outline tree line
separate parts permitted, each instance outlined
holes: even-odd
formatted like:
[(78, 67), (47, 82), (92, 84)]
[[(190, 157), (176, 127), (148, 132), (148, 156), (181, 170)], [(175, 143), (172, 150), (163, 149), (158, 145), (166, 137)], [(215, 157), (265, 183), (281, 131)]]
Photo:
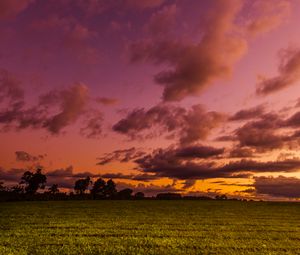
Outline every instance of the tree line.
[[(126, 188), (118, 191), (115, 183), (112, 179), (106, 180), (99, 178), (93, 182), (89, 175), (85, 178), (80, 178), (74, 182), (73, 192), (68, 193), (60, 191), (58, 184), (53, 184), (46, 189), (47, 180), (47, 176), (42, 173), (42, 169), (38, 168), (35, 172), (28, 171), (24, 172), (18, 185), (6, 188), (2, 182), (0, 182), (0, 201), (36, 200), (65, 200), (88, 199), (162, 199), (166, 200), (177, 199), (184, 199), (188, 200), (190, 199), (209, 200), (214, 199), (207, 196), (183, 196), (178, 193), (160, 193), (155, 196), (157, 197), (146, 198), (143, 192), (138, 192), (134, 193), (132, 189)], [(227, 195), (216, 195), (215, 200), (228, 200)], [(233, 201), (238, 199), (229, 199)]]
[[(140, 199), (145, 198), (144, 193), (140, 192), (133, 193), (133, 189), (127, 188), (117, 191), (115, 182), (111, 179), (107, 181), (99, 177), (94, 183), (89, 176), (79, 179), (74, 182), (74, 192), (66, 193), (60, 192), (58, 184), (53, 184), (46, 190), (47, 176), (41, 172), (43, 170), (38, 168), (35, 172), (28, 171), (24, 172), (18, 185), (16, 185), (9, 188), (4, 186), (4, 184), (0, 182), (0, 200), (33, 200), (66, 199), (67, 197), (70, 199), (132, 199), (130, 198)], [(44, 189), (44, 193), (40, 191)]]

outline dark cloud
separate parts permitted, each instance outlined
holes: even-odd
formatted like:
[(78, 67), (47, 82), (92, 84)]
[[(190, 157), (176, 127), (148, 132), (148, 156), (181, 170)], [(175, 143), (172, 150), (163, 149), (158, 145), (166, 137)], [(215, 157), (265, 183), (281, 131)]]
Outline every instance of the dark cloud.
[(196, 180), (190, 179), (186, 180), (185, 181), (182, 188), (183, 190), (188, 189), (192, 187), (196, 184)]
[(247, 120), (261, 117), (261, 116), (264, 112), (265, 111), (265, 107), (262, 105), (257, 106), (252, 108), (246, 109), (241, 110), (237, 112), (232, 116), (228, 120), (235, 121)]
[(278, 75), (272, 78), (264, 78), (258, 83), (256, 93), (259, 95), (267, 95), (274, 92), (281, 90), (292, 85), (300, 79), (300, 49), (295, 49), (289, 48), (285, 50), (282, 50), (280, 54), (280, 62), (278, 70)]
[(150, 154), (135, 160), (139, 167), (140, 171), (156, 175), (158, 177), (166, 177), (180, 179), (184, 180), (191, 179), (227, 178), (246, 178), (256, 173), (273, 172), (291, 172), (296, 171), (300, 168), (300, 163), (299, 159), (288, 159), (280, 161), (273, 161), (265, 162), (250, 160), (244, 160), (234, 161), (224, 164), (217, 163), (216, 161), (205, 161), (197, 162), (194, 160), (183, 160), (182, 158), (176, 157), (172, 150), (165, 150), (159, 149)]
[(254, 151), (252, 149), (248, 148), (237, 147), (233, 149), (232, 149), (229, 154), (229, 157), (234, 158), (247, 158), (254, 157)]
[(282, 148), (285, 144), (287, 137), (284, 135), (280, 135), (276, 132), (284, 125), (284, 121), (280, 117), (280, 116), (276, 114), (269, 113), (261, 116), (260, 120), (252, 121), (248, 122), (242, 126), (236, 129), (235, 132), (236, 137), (240, 144), (240, 147), (244, 147), (246, 146), (254, 148), (258, 151), (265, 151), (269, 150)]
[(24, 151), (16, 151), (15, 153), (16, 157), (17, 162), (18, 161), (29, 162), (33, 162), (38, 161), (44, 159), (45, 155), (41, 155), (35, 156), (28, 153)]
[[(208, 112), (204, 109), (202, 105), (193, 105), (189, 111), (184, 108), (161, 104), (151, 108), (148, 110), (140, 109), (134, 110), (127, 115), (126, 118), (122, 119), (113, 126), (113, 130), (119, 133), (127, 135), (133, 139), (142, 137), (145, 138), (160, 135), (164, 133), (168, 135), (168, 137), (178, 137), (181, 144), (190, 144), (206, 138), (214, 128), (218, 127), (226, 118), (224, 114), (212, 111)], [(152, 133), (154, 126), (156, 129), (156, 133)]]
[(55, 115), (50, 117), (43, 123), (43, 127), (50, 131), (50, 132), (54, 134), (58, 134), (63, 128), (75, 122), (79, 117), (79, 116), (83, 114), (88, 100), (88, 88), (83, 84), (77, 84), (67, 89), (60, 91), (58, 96), (59, 100), (57, 103), (59, 107), (59, 113)]
[(131, 174), (113, 173), (106, 173), (101, 175), (102, 178), (111, 179), (124, 179), (128, 180), (143, 181), (147, 182), (149, 181), (158, 179), (155, 175), (145, 174)]
[(5, 103), (0, 111), (0, 123), (3, 132), (12, 129), (20, 130), (29, 128), (40, 129), (45, 129), (52, 134), (60, 134), (64, 128), (73, 124), (84, 115), (86, 117), (85, 126), (81, 128), (81, 133), (88, 138), (97, 137), (101, 134), (103, 118), (101, 112), (88, 108), (89, 98), (88, 89), (86, 85), (79, 83), (73, 85), (65, 89), (59, 90), (53, 90), (39, 96), (37, 105), (25, 108), (24, 93), (20, 87), (20, 83), (6, 71), (2, 71), (0, 74), (0, 103), (4, 100), (8, 101), (9, 109)]
[(145, 155), (145, 152), (139, 150), (134, 147), (132, 147), (132, 148), (120, 150), (116, 150), (110, 153), (105, 154), (103, 157), (98, 158), (98, 160), (101, 160), (96, 164), (100, 165), (104, 165), (114, 161), (124, 162), (128, 162)]
[(286, 177), (282, 176), (276, 177), (266, 177), (262, 176), (260, 177), (255, 177), (254, 179), (255, 181), (253, 185), (254, 185), (257, 194), (262, 194), (271, 196), (275, 197), (296, 198), (300, 198), (300, 179), (299, 179), (295, 177)]
[(181, 158), (207, 158), (220, 155), (224, 153), (224, 148), (215, 148), (210, 146), (206, 146), (198, 145), (199, 146), (195, 146), (183, 147), (175, 150), (174, 153), (175, 156)]
[(19, 169), (13, 168), (9, 170), (6, 170), (0, 167), (0, 181), (11, 183), (17, 183), (19, 182), (21, 177), (26, 170), (22, 169)]

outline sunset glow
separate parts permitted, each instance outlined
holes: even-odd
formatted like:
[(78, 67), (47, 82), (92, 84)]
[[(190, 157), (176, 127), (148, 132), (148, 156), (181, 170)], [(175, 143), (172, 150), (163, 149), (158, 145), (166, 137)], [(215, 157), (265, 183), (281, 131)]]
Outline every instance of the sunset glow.
[(296, 0), (276, 0), (272, 1), (254, 0), (118, 0), (114, 1), (96, 0), (0, 0), (0, 180), (9, 186), (18, 183), (23, 172), (41, 167), (47, 176), (47, 185), (57, 184), (64, 191), (71, 191), (77, 178), (89, 176), (94, 180), (99, 177), (114, 180), (119, 188), (128, 187), (151, 196), (161, 192), (178, 192), (186, 195), (213, 196), (225, 194), (229, 197), (278, 200), (300, 200), (300, 194), (300, 14), (300, 2)]

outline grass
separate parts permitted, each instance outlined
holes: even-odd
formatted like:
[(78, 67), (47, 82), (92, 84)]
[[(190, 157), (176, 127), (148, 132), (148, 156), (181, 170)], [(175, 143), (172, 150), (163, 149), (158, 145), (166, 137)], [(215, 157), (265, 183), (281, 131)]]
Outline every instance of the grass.
[(0, 203), (0, 254), (9, 255), (62, 254), (192, 254), (300, 254), (300, 203), (245, 202), (233, 201), (159, 201), (64, 201)]

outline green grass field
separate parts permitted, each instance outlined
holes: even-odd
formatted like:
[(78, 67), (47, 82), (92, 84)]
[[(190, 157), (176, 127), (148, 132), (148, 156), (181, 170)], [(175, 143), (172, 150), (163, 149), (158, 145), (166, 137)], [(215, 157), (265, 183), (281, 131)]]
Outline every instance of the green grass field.
[(65, 201), (0, 203), (0, 254), (11, 254), (15, 255), (24, 254), (32, 255), (37, 254), (133, 254), (294, 254), (300, 254), (300, 203), (243, 202), (235, 201), (159, 201)]

